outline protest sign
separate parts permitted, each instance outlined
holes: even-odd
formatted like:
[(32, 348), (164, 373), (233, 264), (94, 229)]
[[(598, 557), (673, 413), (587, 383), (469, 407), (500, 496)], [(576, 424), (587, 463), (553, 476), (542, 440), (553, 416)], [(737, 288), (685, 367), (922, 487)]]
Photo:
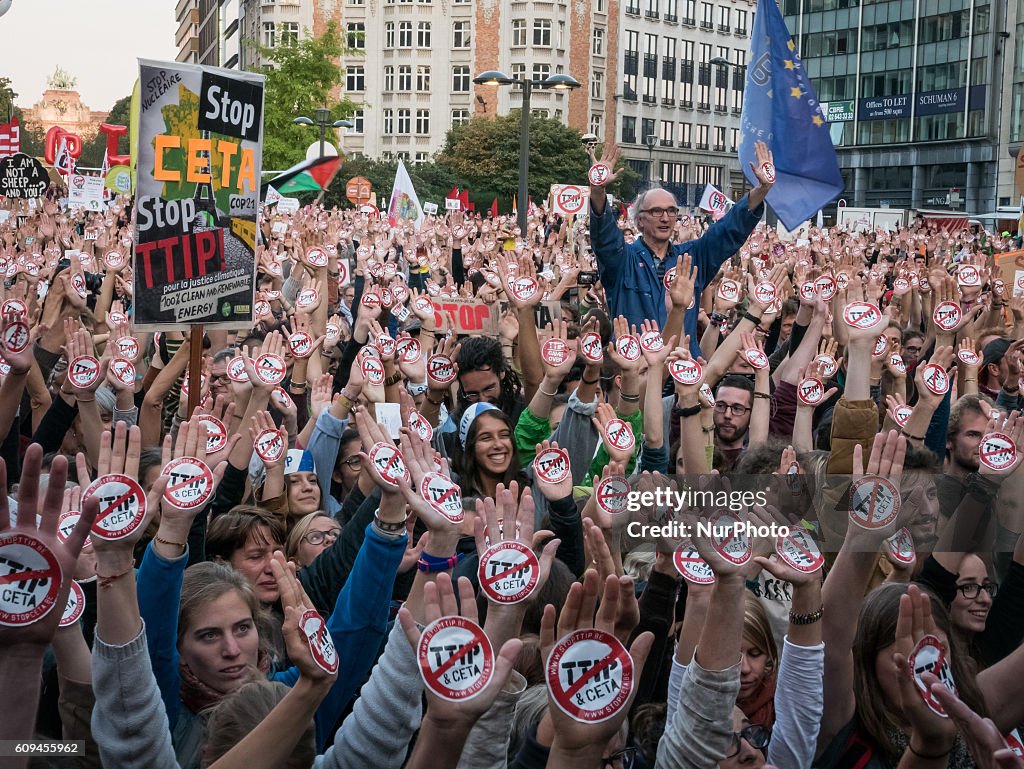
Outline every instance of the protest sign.
[(28, 198), (32, 199), (40, 197), (45, 193), (49, 183), (49, 177), (45, 167), (38, 160), (24, 153), (18, 153), (0, 160), (0, 196), (11, 198)]
[(235, 329), (251, 327), (253, 320), (256, 239), (262, 153), (263, 76), (191, 65), (140, 60), (141, 95), (137, 155), (137, 194), (134, 266), (135, 329), (145, 330), (203, 324), (214, 328)]
[(567, 216), (586, 213), (589, 202), (590, 192), (589, 188), (575, 185), (552, 185), (550, 191), (553, 212), (560, 215)]
[(300, 202), (297, 198), (291, 197), (282, 197), (278, 200), (277, 207), (278, 213), (287, 214), (291, 214), (297, 212), (300, 207)]
[(425, 214), (430, 215), (436, 215), (438, 212), (438, 206), (436, 203), (428, 202), (423, 205), (423, 210)]
[(68, 202), (70, 207), (83, 207), (90, 211), (101, 211), (104, 185), (104, 177), (96, 176), (86, 176), (79, 174), (71, 174), (68, 179)]

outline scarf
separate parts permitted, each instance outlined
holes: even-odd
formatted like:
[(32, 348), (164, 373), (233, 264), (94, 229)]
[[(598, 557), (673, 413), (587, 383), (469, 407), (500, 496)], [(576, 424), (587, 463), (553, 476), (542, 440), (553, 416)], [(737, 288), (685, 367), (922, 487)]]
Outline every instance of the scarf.
[(774, 700), (776, 685), (776, 677), (773, 673), (747, 698), (739, 697), (736, 704), (752, 724), (762, 724), (771, 728), (774, 724), (775, 719)]
[[(179, 695), (182, 702), (191, 713), (197, 714), (219, 703), (228, 693), (219, 690), (207, 684), (199, 679), (183, 658), (179, 657), (179, 674), (180, 678)], [(264, 678), (271, 668), (271, 656), (268, 651), (261, 649), (258, 656), (258, 669)]]

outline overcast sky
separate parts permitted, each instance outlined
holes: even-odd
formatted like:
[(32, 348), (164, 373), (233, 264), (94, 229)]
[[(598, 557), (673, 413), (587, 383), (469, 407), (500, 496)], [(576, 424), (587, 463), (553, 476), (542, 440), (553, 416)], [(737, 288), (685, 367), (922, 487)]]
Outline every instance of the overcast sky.
[(85, 104), (95, 110), (109, 110), (117, 99), (129, 94), (138, 74), (137, 57), (173, 61), (176, 54), (174, 39), (176, 28), (174, 16), (175, 0), (13, 0), (12, 8), (0, 19), (0, 75), (12, 78), (18, 106), (27, 108), (39, 101), (46, 86), (46, 81), (58, 65), (78, 79), (77, 88)]

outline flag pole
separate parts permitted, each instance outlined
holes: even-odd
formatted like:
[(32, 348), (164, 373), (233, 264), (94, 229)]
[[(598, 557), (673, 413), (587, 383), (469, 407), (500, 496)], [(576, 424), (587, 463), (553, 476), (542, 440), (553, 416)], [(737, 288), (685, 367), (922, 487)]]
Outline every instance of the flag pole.
[(201, 391), (201, 370), (202, 366), (204, 329), (202, 324), (191, 325), (190, 338), (190, 360), (188, 374), (188, 419), (191, 417), (200, 403)]

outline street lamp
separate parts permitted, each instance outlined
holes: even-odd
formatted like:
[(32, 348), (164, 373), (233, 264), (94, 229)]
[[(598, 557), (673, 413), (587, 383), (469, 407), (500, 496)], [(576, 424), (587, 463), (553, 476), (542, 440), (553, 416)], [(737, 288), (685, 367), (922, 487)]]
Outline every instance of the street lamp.
[(330, 121), (330, 110), (323, 108), (317, 108), (314, 112), (314, 119), (303, 116), (294, 118), (292, 122), (297, 125), (314, 126), (319, 126), (320, 130), (319, 151), (319, 156), (322, 160), (324, 156), (326, 131), (329, 128), (351, 127), (353, 123), (347, 120)]
[(531, 94), (535, 88), (562, 91), (578, 89), (582, 85), (571, 76), (564, 74), (552, 75), (543, 80), (509, 77), (497, 69), (480, 73), (473, 81), (476, 85), (487, 85), (502, 86), (506, 85), (519, 86), (522, 90), (520, 142), (519, 185), (517, 199), (517, 217), (521, 236), (525, 236), (527, 229), (528, 187), (529, 161), (529, 125)]
[(647, 180), (649, 189), (653, 187), (653, 155), (654, 149), (657, 143), (657, 138), (654, 133), (649, 133), (644, 137), (644, 141), (649, 151), (648, 178)]

